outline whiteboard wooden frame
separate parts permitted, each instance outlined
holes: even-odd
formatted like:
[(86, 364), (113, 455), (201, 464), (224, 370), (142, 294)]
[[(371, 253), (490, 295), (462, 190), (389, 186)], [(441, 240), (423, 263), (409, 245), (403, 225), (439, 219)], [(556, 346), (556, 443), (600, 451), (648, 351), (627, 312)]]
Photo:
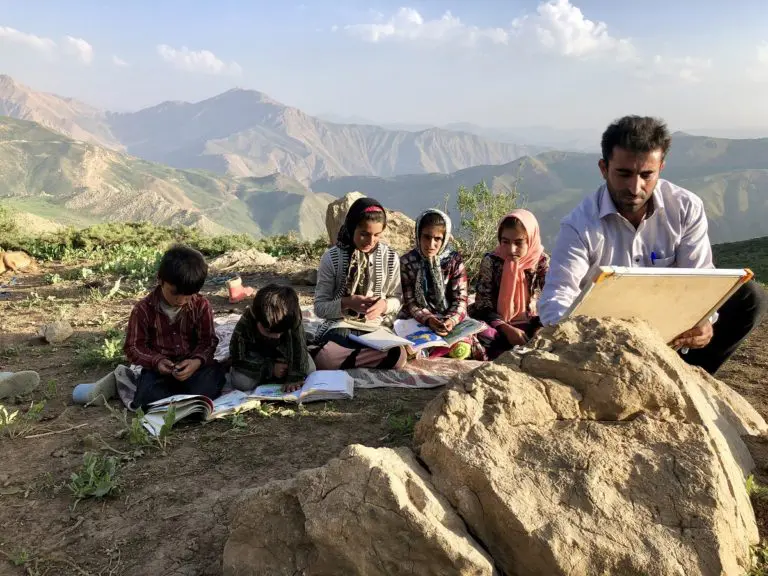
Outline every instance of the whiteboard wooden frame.
[(563, 316), (563, 320), (575, 316), (612, 317), (624, 319), (641, 318), (660, 331), (666, 342), (670, 342), (681, 333), (705, 322), (746, 282), (755, 275), (748, 269), (707, 269), (604, 266), (600, 268)]

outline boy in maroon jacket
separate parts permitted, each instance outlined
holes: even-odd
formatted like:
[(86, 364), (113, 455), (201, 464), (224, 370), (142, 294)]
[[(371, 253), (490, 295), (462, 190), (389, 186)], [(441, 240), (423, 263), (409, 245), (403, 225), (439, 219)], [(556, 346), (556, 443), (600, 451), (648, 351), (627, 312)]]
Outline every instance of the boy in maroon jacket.
[(137, 408), (145, 409), (149, 403), (177, 394), (197, 394), (207, 396), (212, 399), (218, 396), (224, 384), (225, 376), (223, 369), (213, 358), (218, 342), (214, 327), (213, 314), (209, 303), (199, 292), (205, 281), (208, 270), (204, 257), (197, 250), (184, 246), (174, 246), (163, 255), (158, 272), (159, 285), (146, 297), (135, 305), (130, 316), (124, 349), (125, 355), (132, 364), (141, 366), (142, 370), (133, 404)]

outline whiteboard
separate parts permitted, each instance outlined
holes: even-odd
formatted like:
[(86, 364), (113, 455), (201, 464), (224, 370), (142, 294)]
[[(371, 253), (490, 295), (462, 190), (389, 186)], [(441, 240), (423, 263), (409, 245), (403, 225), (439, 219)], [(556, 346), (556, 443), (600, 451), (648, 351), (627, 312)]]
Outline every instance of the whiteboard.
[(753, 273), (748, 269), (707, 269), (634, 267), (601, 267), (563, 317), (586, 316), (598, 318), (609, 317), (622, 319), (639, 318), (647, 322), (661, 333), (666, 342), (671, 342), (675, 337), (708, 319), (741, 285), (753, 277)]

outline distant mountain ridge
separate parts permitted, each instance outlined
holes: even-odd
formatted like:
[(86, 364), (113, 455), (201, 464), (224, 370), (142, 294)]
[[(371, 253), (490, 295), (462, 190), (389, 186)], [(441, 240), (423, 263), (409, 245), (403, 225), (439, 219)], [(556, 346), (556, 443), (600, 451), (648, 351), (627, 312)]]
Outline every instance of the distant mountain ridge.
[[(445, 195), (449, 195), (448, 205), (454, 216), (456, 192), (460, 185), (470, 187), (483, 180), (496, 191), (509, 191), (517, 188), (523, 205), (534, 211), (540, 222), (544, 241), (551, 247), (559, 229), (559, 221), (588, 194), (604, 183), (597, 167), (599, 154), (551, 151), (498, 166), (477, 166), (449, 174), (408, 175), (389, 178), (367, 177), (349, 177), (319, 180), (312, 183), (312, 190), (338, 196), (354, 190), (378, 198), (392, 208), (413, 216), (430, 207), (445, 206)], [(732, 242), (768, 235), (768, 139), (728, 140), (675, 133), (663, 177), (694, 192), (703, 199), (710, 224), (710, 235), (713, 242)]]
[(22, 213), (42, 218), (45, 223), (81, 226), (103, 221), (150, 221), (157, 224), (195, 226), (209, 233), (244, 232), (257, 236), (280, 234), (293, 231), (306, 238), (314, 239), (323, 233), (325, 212), (330, 197), (323, 194), (314, 194), (298, 182), (284, 175), (274, 175), (270, 177), (239, 179), (202, 172), (180, 170), (132, 157), (107, 148), (69, 138), (32, 122), (0, 116), (0, 201)]
[(449, 172), (479, 164), (503, 164), (522, 156), (538, 153), (541, 148), (488, 140), (474, 134), (431, 128), (416, 133), (403, 130), (391, 130), (377, 126), (326, 122), (277, 101), (256, 90), (234, 89), (196, 103), (166, 102), (136, 112), (115, 113), (99, 110), (75, 100), (37, 92), (7, 76), (0, 76), (0, 112), (16, 118), (31, 120), (76, 139), (127, 152), (145, 159), (184, 169), (203, 169), (235, 176), (265, 176), (278, 172), (308, 184), (313, 179), (361, 174), (387, 176), (412, 173)]

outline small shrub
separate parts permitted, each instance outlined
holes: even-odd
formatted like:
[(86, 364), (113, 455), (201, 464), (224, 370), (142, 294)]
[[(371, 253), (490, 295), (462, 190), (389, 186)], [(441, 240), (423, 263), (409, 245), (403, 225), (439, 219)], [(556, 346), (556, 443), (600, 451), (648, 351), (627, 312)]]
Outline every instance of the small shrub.
[(124, 334), (116, 330), (109, 330), (101, 343), (96, 342), (92, 343), (80, 343), (76, 349), (76, 354), (78, 361), (82, 367), (92, 367), (102, 365), (116, 365), (122, 362), (125, 358), (123, 353), (124, 341)]
[(474, 283), (484, 254), (494, 249), (498, 242), (497, 234), (499, 221), (508, 213), (515, 208), (518, 195), (516, 189), (505, 193), (494, 193), (483, 181), (469, 189), (463, 186), (457, 191), (457, 206), (460, 218), (460, 227), (455, 235), (455, 241), (458, 249), (462, 255), (470, 283)]
[(46, 273), (44, 279), (47, 285), (54, 285), (59, 284), (62, 280), (61, 276), (58, 274)]
[(43, 412), (45, 408), (45, 401), (39, 402), (31, 402), (27, 411), (23, 413), (17, 410), (11, 412), (4, 406), (0, 404), (0, 433), (10, 438), (18, 438), (31, 432), (35, 424), (40, 421)]
[(72, 473), (68, 486), (75, 500), (75, 504), (84, 498), (102, 498), (116, 491), (119, 487), (118, 475), (119, 465), (117, 458), (93, 453), (85, 453), (84, 462), (80, 471)]

